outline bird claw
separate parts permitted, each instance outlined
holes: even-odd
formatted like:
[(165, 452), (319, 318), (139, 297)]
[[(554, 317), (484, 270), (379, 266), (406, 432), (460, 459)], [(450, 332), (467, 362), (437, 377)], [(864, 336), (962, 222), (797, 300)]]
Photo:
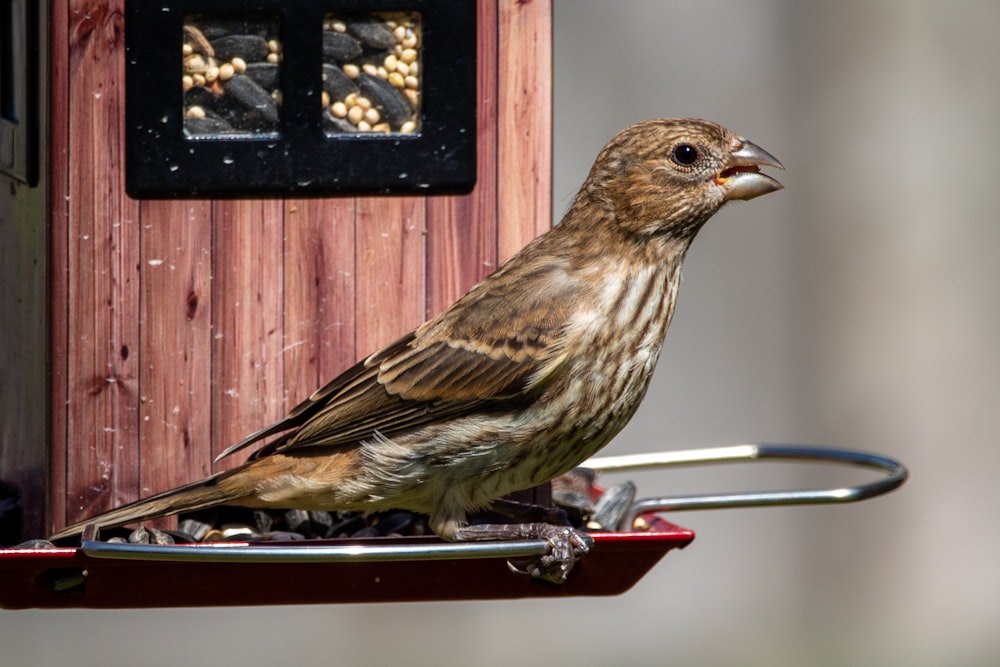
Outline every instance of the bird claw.
[(556, 583), (564, 583), (577, 561), (590, 550), (594, 542), (593, 538), (586, 533), (567, 526), (559, 526), (543, 523), (523, 523), (519, 524), (481, 524), (461, 527), (452, 538), (461, 541), (512, 540), (544, 540), (549, 547), (548, 552), (535, 558), (508, 562), (508, 566), (513, 572)]
[(508, 568), (515, 573), (529, 576), (558, 584), (564, 583), (578, 560), (590, 550), (594, 542), (590, 535), (572, 528), (542, 524), (536, 524), (539, 528), (537, 537), (546, 541), (549, 546), (549, 552), (533, 559), (519, 562), (508, 561)]

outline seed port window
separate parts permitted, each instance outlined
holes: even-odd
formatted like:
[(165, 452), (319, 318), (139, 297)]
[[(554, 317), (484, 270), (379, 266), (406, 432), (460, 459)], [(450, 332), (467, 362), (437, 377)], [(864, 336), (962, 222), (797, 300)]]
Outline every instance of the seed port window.
[(323, 19), (323, 83), (322, 104), (324, 129), (328, 135), (347, 133), (412, 134), (420, 131), (420, 62), (421, 38), (420, 15), (415, 12), (388, 12), (384, 13), (329, 13)]
[(233, 15), (229, 16), (191, 15), (184, 19), (182, 49), (183, 75), (180, 82), (183, 92), (183, 126), (186, 139), (229, 138), (242, 136), (278, 138), (280, 129), (279, 110), (282, 99), (280, 64), (282, 46), (278, 21), (270, 16)]
[(168, 0), (156, 3), (126, 0), (126, 189), (132, 197), (268, 196), (385, 193), (463, 193), (472, 189), (476, 176), (476, 3), (441, 0), (299, 0), (293, 4), (275, 0)]

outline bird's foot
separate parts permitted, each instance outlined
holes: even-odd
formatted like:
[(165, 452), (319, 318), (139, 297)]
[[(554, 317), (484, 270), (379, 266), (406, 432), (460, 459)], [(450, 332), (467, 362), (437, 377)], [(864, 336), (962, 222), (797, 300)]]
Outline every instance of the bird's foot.
[(586, 533), (567, 526), (557, 526), (545, 523), (528, 523), (524, 524), (484, 524), (468, 526), (458, 529), (453, 539), (461, 541), (512, 540), (543, 540), (549, 545), (549, 552), (531, 559), (514, 562), (508, 561), (508, 566), (513, 572), (555, 583), (564, 583), (575, 564), (593, 545), (593, 538)]

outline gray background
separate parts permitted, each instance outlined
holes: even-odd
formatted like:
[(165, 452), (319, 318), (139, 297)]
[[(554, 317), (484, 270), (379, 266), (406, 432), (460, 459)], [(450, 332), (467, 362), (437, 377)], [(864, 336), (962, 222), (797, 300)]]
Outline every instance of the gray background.
[[(555, 218), (559, 218), (603, 143), (623, 126), (643, 118), (692, 115), (715, 119), (764, 146), (785, 162), (784, 191), (746, 204), (730, 205), (705, 228), (689, 255), (678, 311), (652, 388), (638, 416), (606, 454), (763, 441), (803, 442), (866, 449), (898, 457), (912, 469), (912, 480), (896, 494), (852, 506), (688, 513), (673, 518), (699, 535), (689, 549), (669, 555), (636, 589), (617, 599), (105, 612), (0, 612), (0, 655), (4, 664), (145, 665), (201, 664), (518, 665), (988, 665), (1000, 656), (1000, 574), (994, 474), (1000, 464), (1000, 296), (1000, 226), (996, 212), (1000, 75), (1000, 4), (982, 2), (701, 2), (555, 0)], [(796, 466), (754, 466), (633, 476), (644, 494), (718, 490), (858, 479)]]

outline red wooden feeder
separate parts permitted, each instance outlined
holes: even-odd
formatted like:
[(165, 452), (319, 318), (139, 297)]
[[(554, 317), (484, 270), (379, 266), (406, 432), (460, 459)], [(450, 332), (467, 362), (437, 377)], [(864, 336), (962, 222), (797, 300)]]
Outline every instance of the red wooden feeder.
[[(43, 164), (36, 187), (17, 179), (0, 187), (0, 307), (0, 352), (4, 357), (0, 477), (21, 499), (25, 536), (36, 536), (126, 502), (210, 474), (217, 453), (283, 414), (338, 372), (444, 309), (493, 268), (551, 225), (551, 5), (547, 1), (478, 0), (471, 34), (454, 46), (444, 2), (413, 1), (428, 43), (423, 63), (422, 136), (328, 135), (322, 121), (320, 61), (285, 71), (283, 98), (291, 121), (307, 115), (312, 133), (302, 139), (298, 121), (259, 136), (188, 137), (182, 74), (187, 19), (206, 31), (214, 13), (230, 18), (244, 3), (231, 0), (168, 0), (155, 6), (141, 0), (72, 0), (55, 4), (14, 0), (21, 58), (12, 64), (27, 96), (37, 86), (41, 113), (19, 115), (25, 141), (10, 144)], [(234, 191), (230, 174), (309, 167), (309, 145), (330, 154), (348, 153), (372, 167), (367, 145), (385, 162), (386, 146), (419, 158), (423, 134), (443, 133), (452, 104), (459, 120), (474, 120), (458, 134), (472, 135), (474, 184), (465, 194), (423, 194), (435, 184), (408, 178), (387, 197), (358, 185), (324, 182), (300, 171), (284, 196), (254, 184), (252, 193)], [(301, 63), (310, 39), (319, 53), (321, 24), (340, 4), (336, 0), (289, 3), (267, 0), (253, 5), (289, 33), (278, 65)], [(178, 143), (229, 179), (220, 196), (197, 194), (211, 186), (170, 181), (165, 188), (187, 196), (147, 198), (150, 177), (141, 167), (173, 155)], [(435, 93), (450, 71), (435, 46), (446, 42), (451, 52), (469, 43), (474, 72), (458, 102)], [(137, 33), (147, 11), (176, 28), (166, 49), (143, 48), (158, 35)], [(160, 135), (164, 154), (152, 149), (131, 165), (129, 135)], [(142, 111), (165, 99), (172, 104), (150, 129)], [(137, 80), (154, 100), (125, 100)], [(371, 1), (372, 12), (411, 6), (404, 2)], [(199, 165), (166, 163), (168, 176)], [(41, 55), (35, 71), (29, 55)], [(140, 194), (129, 196), (127, 179)]]

